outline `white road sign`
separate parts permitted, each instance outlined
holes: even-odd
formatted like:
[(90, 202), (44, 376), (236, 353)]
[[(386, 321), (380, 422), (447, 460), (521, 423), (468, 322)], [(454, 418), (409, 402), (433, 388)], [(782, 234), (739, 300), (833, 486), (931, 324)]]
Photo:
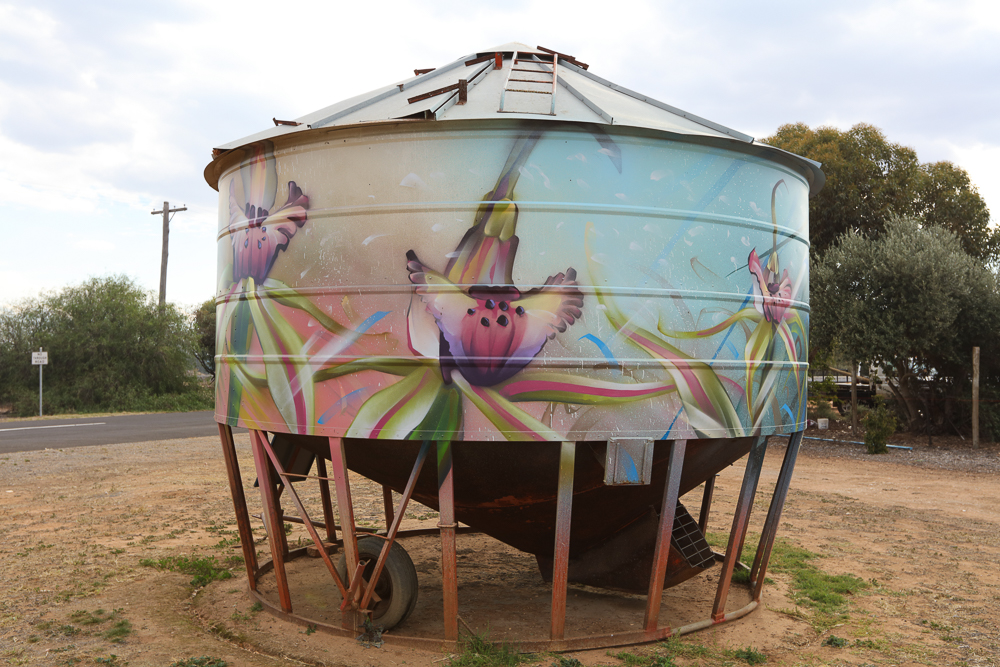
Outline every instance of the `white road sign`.
[(32, 352), (32, 365), (48, 365), (48, 352)]

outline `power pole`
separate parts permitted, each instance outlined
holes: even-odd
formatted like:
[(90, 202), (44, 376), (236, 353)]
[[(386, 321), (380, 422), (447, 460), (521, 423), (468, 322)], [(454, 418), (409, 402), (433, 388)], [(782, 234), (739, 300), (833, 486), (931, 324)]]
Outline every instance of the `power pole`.
[(168, 250), (169, 224), (170, 214), (181, 211), (187, 211), (186, 206), (173, 209), (169, 208), (169, 203), (165, 200), (162, 210), (150, 212), (154, 215), (162, 214), (163, 218), (162, 248), (161, 267), (159, 294), (159, 306), (163, 307), (165, 303)]
[(980, 376), (980, 348), (977, 346), (973, 348), (973, 365), (972, 388), (972, 437), (973, 441), (972, 446), (975, 450), (979, 448), (979, 404), (980, 398), (979, 394)]

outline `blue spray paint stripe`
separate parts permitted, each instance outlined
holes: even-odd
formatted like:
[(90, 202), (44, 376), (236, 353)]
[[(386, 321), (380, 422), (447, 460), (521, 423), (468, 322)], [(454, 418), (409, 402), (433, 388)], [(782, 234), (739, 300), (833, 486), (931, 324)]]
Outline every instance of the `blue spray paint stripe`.
[(626, 478), (629, 483), (639, 483), (639, 474), (633, 458), (629, 452), (625, 452), (626, 457)]
[(662, 439), (664, 440), (668, 439), (674, 425), (679, 417), (683, 411), (683, 405), (675, 415), (675, 416), (668, 428), (667, 432), (664, 435)]
[(353, 396), (365, 391), (367, 387), (363, 387), (350, 392), (343, 396), (318, 419), (318, 423), (321, 425), (325, 424), (329, 419), (341, 413), (337, 408), (344, 404)]
[(390, 313), (392, 311), (378, 311), (363, 321), (357, 329), (357, 333), (363, 334), (373, 325)]
[(793, 425), (796, 421), (794, 416), (787, 404), (783, 404), (782, 406), (782, 410), (786, 413), (791, 420), (791, 422)]
[(608, 361), (619, 368), (619, 373), (622, 373), (620, 365), (610, 348), (599, 338), (592, 334), (586, 334), (577, 340), (582, 340), (586, 339), (591, 341), (597, 346)]
[[(729, 341), (730, 336), (737, 323), (734, 323), (728, 328), (725, 336), (712, 358), (713, 362), (717, 358), (723, 347), (728, 343), (734, 352), (734, 358), (739, 359), (740, 357), (739, 353)], [(748, 291), (747, 296), (741, 304), (737, 312), (742, 311), (750, 301), (753, 291), (753, 287), (752, 284)]]

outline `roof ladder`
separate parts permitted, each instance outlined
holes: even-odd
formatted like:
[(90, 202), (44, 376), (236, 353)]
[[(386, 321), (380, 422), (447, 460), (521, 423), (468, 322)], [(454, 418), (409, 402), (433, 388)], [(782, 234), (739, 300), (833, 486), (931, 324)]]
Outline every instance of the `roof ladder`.
[[(555, 95), (558, 78), (558, 54), (521, 54), (515, 50), (500, 99), (499, 112), (514, 113), (524, 113), (555, 116)], [(549, 95), (549, 103), (547, 111), (543, 104), (539, 104), (524, 98), (519, 94), (540, 95)], [(515, 94), (508, 97), (508, 93)]]

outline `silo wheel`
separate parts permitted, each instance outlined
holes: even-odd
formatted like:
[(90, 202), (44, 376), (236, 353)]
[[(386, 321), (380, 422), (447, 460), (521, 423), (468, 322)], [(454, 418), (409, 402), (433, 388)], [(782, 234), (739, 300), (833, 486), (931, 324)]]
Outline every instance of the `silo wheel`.
[[(416, 606), (418, 588), (416, 571), (412, 561), (407, 552), (398, 542), (394, 542), (374, 590), (381, 599), (378, 603), (369, 603), (374, 624), (381, 625), (387, 630), (404, 621)], [(386, 541), (376, 537), (363, 537), (358, 539), (359, 560), (367, 561), (363, 573), (365, 581), (369, 580), (374, 571), (376, 563)], [(342, 553), (336, 565), (337, 571), (346, 585), (350, 585), (346, 578), (346, 556)]]

